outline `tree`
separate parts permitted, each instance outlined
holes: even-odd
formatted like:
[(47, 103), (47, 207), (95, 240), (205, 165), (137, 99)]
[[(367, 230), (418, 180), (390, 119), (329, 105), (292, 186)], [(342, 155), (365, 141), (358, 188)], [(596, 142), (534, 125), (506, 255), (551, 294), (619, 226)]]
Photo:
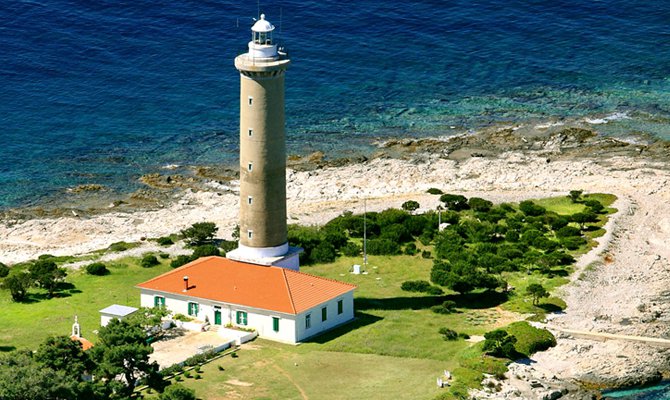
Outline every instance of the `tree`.
[(198, 222), (200, 223), (195, 223), (190, 227), (186, 229), (181, 231), (181, 234), (188, 240), (191, 245), (197, 246), (211, 241), (214, 237), (218, 230), (218, 227), (212, 222)]
[(239, 224), (236, 224), (233, 230), (231, 235), (234, 241), (239, 241), (240, 237), (240, 228)]
[(164, 392), (159, 396), (159, 400), (196, 400), (195, 392), (191, 389), (187, 388), (180, 384), (173, 384), (166, 388)]
[(473, 197), (469, 199), (468, 204), (470, 208), (476, 211), (483, 212), (487, 212), (492, 208), (493, 204), (492, 202), (481, 198), (475, 197)]
[(583, 194), (583, 190), (571, 190), (569, 193), (568, 197), (569, 197), (572, 203), (577, 203), (582, 195)]
[(215, 256), (219, 256), (220, 252), (219, 248), (213, 244), (207, 244), (196, 247), (191, 257), (191, 259), (195, 260), (202, 257)]
[(150, 268), (154, 266), (159, 264), (159, 262), (155, 255), (151, 254), (145, 254), (142, 259), (140, 265), (145, 268)]
[(149, 361), (149, 355), (154, 351), (148, 343), (148, 337), (147, 332), (141, 324), (127, 320), (112, 319), (107, 326), (101, 328), (98, 336), (99, 340), (98, 344), (90, 350), (92, 357), (96, 363), (95, 374), (97, 379), (112, 381), (119, 381), (118, 377), (122, 375), (124, 385), (118, 389), (121, 395), (128, 396), (132, 394), (139, 378), (146, 375), (158, 374), (158, 364)]
[(525, 215), (530, 216), (538, 216), (542, 215), (546, 213), (546, 209), (544, 207), (540, 206), (529, 200), (520, 202), (519, 208)]
[(533, 301), (533, 305), (538, 305), (540, 298), (544, 298), (549, 296), (549, 294), (544, 287), (540, 284), (536, 283), (531, 283), (526, 289), (526, 294), (532, 296)]
[(571, 217), (572, 220), (580, 225), (580, 229), (584, 230), (586, 223), (591, 222), (598, 222), (598, 216), (593, 212), (589, 210), (585, 210), (585, 211), (578, 213), (573, 214)]
[(513, 345), (518, 341), (516, 337), (501, 329), (498, 329), (488, 332), (484, 335), (485, 339), (483, 349), (487, 354), (498, 357), (514, 358), (517, 353)]
[(5, 278), (2, 284), (2, 288), (9, 290), (13, 301), (19, 302), (25, 300), (27, 294), (28, 288), (33, 285), (34, 281), (30, 273), (23, 271), (18, 272), (14, 273)]
[(602, 212), (604, 210), (604, 206), (597, 200), (593, 199), (588, 199), (583, 201), (583, 204), (587, 207), (593, 212), (597, 214)]
[(466, 197), (462, 195), (448, 194), (444, 194), (440, 197), (440, 201), (442, 201), (449, 210), (458, 211), (469, 209), (468, 200)]
[(326, 263), (334, 261), (336, 257), (336, 253), (335, 248), (330, 242), (323, 241), (316, 246), (312, 251), (310, 256), (311, 260), (317, 263)]
[(32, 278), (39, 286), (47, 291), (49, 297), (52, 297), (56, 289), (58, 284), (67, 274), (64, 268), (59, 268), (53, 260), (49, 259), (40, 259), (35, 262), (29, 267), (29, 271)]
[(420, 204), (416, 201), (412, 200), (407, 200), (409, 201), (404, 202), (401, 207), (402, 209), (409, 212), (413, 212), (420, 208)]
[(170, 266), (173, 268), (177, 268), (182, 266), (194, 260), (190, 257), (192, 256), (182, 255), (178, 255), (176, 258), (171, 261)]
[(37, 362), (31, 355), (29, 351), (15, 351), (11, 353), (0, 355), (0, 399), (7, 400), (55, 400), (85, 398), (81, 397), (77, 389), (78, 384), (76, 379), (62, 371), (56, 371)]
[(8, 276), (8, 275), (10, 271), (9, 267), (4, 264), (0, 262), (0, 278), (4, 278), (4, 277)]
[(91, 371), (93, 367), (92, 361), (88, 355), (83, 349), (81, 343), (66, 336), (53, 336), (46, 339), (39, 347), (34, 356), (36, 361), (55, 371), (61, 371), (77, 380), (81, 380), (81, 375), (88, 371)]

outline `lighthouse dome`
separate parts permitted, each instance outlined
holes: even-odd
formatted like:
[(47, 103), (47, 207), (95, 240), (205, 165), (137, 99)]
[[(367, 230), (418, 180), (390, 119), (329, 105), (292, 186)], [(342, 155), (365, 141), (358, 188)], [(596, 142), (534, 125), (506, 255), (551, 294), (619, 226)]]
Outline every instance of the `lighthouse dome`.
[(261, 33), (266, 32), (270, 32), (274, 30), (276, 28), (269, 21), (265, 20), (265, 15), (261, 13), (260, 19), (253, 25), (251, 29), (253, 32), (257, 32)]

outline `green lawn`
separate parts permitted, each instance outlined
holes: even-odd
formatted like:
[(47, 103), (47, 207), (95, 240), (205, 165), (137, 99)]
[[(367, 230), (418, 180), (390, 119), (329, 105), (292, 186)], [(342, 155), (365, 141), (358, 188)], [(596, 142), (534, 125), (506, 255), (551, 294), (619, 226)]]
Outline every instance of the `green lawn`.
[(66, 281), (73, 287), (48, 300), (44, 292), (34, 288), (30, 289), (30, 301), (22, 303), (12, 302), (8, 291), (0, 291), (0, 306), (3, 311), (0, 315), (0, 350), (10, 350), (14, 348), (29, 348), (34, 349), (50, 335), (70, 335), (74, 314), (78, 316), (84, 337), (94, 342), (98, 339), (95, 332), (100, 326), (100, 310), (112, 304), (119, 304), (139, 307), (140, 297), (135, 285), (171, 269), (166, 263), (148, 269), (140, 267), (137, 259), (126, 258), (107, 264), (111, 274), (104, 276), (93, 276), (86, 274), (83, 270), (77, 271), (68, 270)]

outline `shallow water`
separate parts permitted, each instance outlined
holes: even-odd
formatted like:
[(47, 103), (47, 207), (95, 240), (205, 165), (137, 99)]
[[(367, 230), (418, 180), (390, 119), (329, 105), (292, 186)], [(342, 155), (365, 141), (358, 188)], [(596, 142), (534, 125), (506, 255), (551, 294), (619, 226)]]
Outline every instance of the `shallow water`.
[[(320, 149), (332, 157), (369, 150), (378, 138), (444, 135), (469, 131), (494, 124), (511, 124), (529, 121), (555, 122), (565, 118), (589, 118), (597, 131), (623, 137), (639, 132), (670, 140), (670, 2), (580, 1), (423, 1), (390, 2), (375, 0), (329, 2), (291, 1), (260, 4), (290, 52), (293, 63), (287, 75), (286, 104), (289, 153), (305, 154)], [(105, 185), (111, 193), (125, 193), (141, 187), (136, 178), (145, 173), (160, 171), (164, 165), (236, 165), (238, 145), (238, 77), (232, 59), (246, 48), (252, 16), (257, 16), (256, 2), (208, 1), (111, 1), (85, 2), (52, 0), (0, 2), (0, 149), (0, 208), (41, 204), (63, 196), (67, 188), (92, 183)]]
[(670, 382), (664, 382), (660, 384), (646, 388), (604, 392), (604, 399), (634, 400), (665, 400), (670, 399)]

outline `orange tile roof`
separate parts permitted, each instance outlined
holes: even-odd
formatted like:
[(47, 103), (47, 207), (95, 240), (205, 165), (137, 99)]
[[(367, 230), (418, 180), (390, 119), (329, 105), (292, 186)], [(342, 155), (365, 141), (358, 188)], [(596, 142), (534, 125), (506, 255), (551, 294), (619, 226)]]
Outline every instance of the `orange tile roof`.
[(83, 350), (86, 351), (93, 347), (95, 345), (87, 339), (73, 335), (69, 337), (74, 341), (77, 341), (81, 343)]
[[(291, 314), (297, 314), (355, 289), (354, 285), (274, 266), (264, 266), (236, 261), (221, 257), (212, 256), (198, 259), (174, 270), (137, 285), (138, 288), (182, 295)], [(185, 292), (184, 275), (189, 277), (189, 289)]]

